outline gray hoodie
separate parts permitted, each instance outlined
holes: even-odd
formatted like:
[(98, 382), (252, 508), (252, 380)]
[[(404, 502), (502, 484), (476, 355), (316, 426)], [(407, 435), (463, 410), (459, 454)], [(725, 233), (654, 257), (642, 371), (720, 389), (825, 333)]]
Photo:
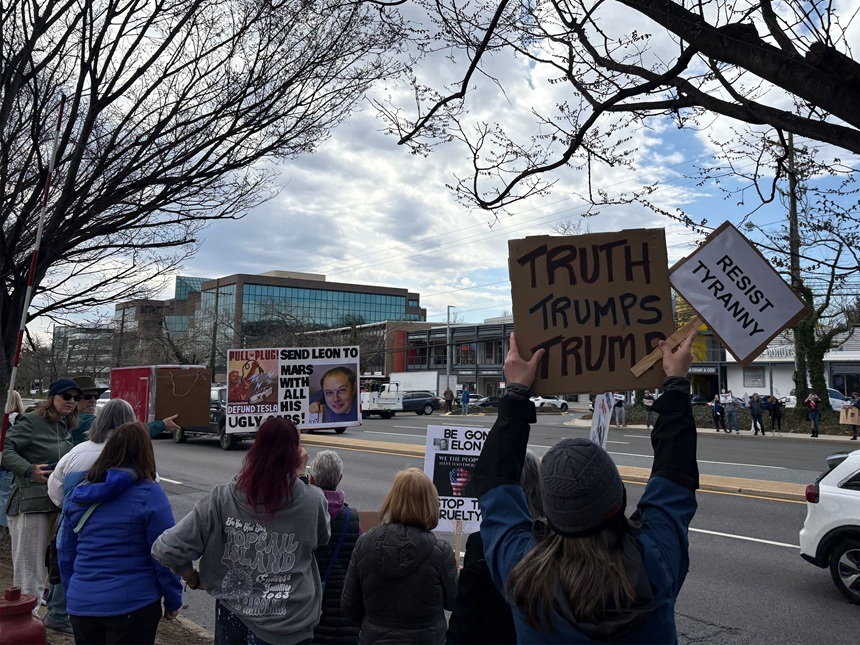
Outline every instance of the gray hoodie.
[(152, 556), (177, 574), (189, 568), (194, 560), (201, 558), (199, 569), (200, 586), (243, 621), (254, 634), (269, 643), (288, 645), (312, 638), (314, 628), (320, 619), (322, 594), (320, 576), (314, 557), (315, 549), (328, 543), (330, 536), (330, 523), (326, 500), (319, 489), (297, 481), (293, 488), (291, 504), (270, 517), (249, 505), (243, 493), (237, 492), (234, 481), (216, 486), (208, 496), (198, 501), (191, 512), (157, 539), (152, 548)]

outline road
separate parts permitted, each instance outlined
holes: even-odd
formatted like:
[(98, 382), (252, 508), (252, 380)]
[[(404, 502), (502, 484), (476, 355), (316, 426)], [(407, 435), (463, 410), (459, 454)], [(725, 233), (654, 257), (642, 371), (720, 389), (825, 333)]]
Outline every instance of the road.
[[(749, 643), (769, 645), (826, 641), (833, 643), (856, 643), (857, 607), (845, 602), (829, 579), (829, 573), (806, 563), (798, 555), (798, 531), (806, 515), (804, 502), (701, 490), (698, 496), (699, 510), (691, 526), (690, 549), (691, 568), (677, 605), (679, 637), (682, 643), (734, 644)], [(855, 447), (848, 441), (815, 442), (801, 437), (761, 437), (728, 435), (710, 430), (699, 433), (700, 470), (706, 474), (808, 484), (822, 471), (827, 454)], [(419, 458), (391, 454), (389, 444), (422, 445), (428, 423), (490, 428), (493, 416), (446, 417), (437, 414), (432, 417), (401, 415), (389, 420), (369, 420), (330, 440), (346, 442), (358, 438), (380, 444), (363, 450), (339, 450), (346, 466), (342, 486), (351, 505), (360, 510), (377, 510), (395, 473), (402, 468), (423, 465)], [(158, 469), (178, 519), (216, 484), (226, 481), (239, 469), (248, 444), (233, 452), (220, 451), (215, 440), (197, 439), (180, 446), (163, 439), (155, 441)], [(607, 447), (619, 465), (650, 468), (650, 446), (645, 428), (611, 428)], [(562, 436), (588, 436), (585, 424), (571, 425), (576, 415), (541, 415), (531, 435), (531, 448), (540, 455)], [(202, 592), (187, 591), (185, 616), (210, 630), (214, 628), (214, 601)], [(631, 510), (645, 486), (627, 482)], [(305, 435), (311, 457), (320, 449), (312, 445), (316, 435)]]

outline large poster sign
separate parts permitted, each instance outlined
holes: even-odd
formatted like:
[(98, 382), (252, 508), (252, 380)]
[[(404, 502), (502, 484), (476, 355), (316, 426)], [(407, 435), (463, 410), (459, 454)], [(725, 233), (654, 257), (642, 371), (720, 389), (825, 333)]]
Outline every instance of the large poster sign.
[(359, 425), (359, 347), (339, 347), (283, 348), (228, 350), (228, 379), (226, 429), (228, 433), (246, 433), (257, 428), (268, 416), (280, 416), (291, 419), (300, 429), (335, 428)]
[(539, 394), (596, 393), (658, 387), (664, 377), (660, 364), (637, 378), (629, 370), (674, 331), (664, 229), (637, 229), (616, 232), (564, 237), (539, 236), (509, 241), (509, 270), (512, 288), (513, 313), (518, 349), (526, 360), (539, 348), (547, 350), (532, 388)]
[(462, 532), (469, 533), (479, 530), (481, 515), (477, 498), (465, 497), (465, 488), (470, 480), (485, 440), (488, 434), (488, 429), (468, 427), (428, 426), (424, 468), (425, 474), (432, 480), (438, 491), (440, 508), (440, 520), (437, 530), (455, 532), (455, 522), (462, 521)]
[(751, 243), (729, 222), (725, 222), (707, 237), (704, 245), (672, 268), (671, 284), (709, 326), (740, 364), (746, 365), (759, 355), (776, 335), (807, 315), (809, 309)]

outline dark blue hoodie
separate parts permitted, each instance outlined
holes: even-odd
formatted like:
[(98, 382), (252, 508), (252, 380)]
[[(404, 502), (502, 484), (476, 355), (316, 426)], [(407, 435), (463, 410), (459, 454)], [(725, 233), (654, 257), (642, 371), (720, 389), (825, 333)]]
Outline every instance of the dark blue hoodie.
[[(77, 616), (117, 616), (135, 611), (163, 598), (166, 609), (172, 611), (179, 609), (182, 602), (182, 588), (179, 578), (153, 559), (150, 554), (152, 544), (160, 534), (174, 525), (174, 517), (166, 494), (158, 483), (140, 479), (131, 469), (109, 469), (104, 482), (93, 483), (84, 482), (74, 490), (63, 511), (65, 529), (59, 546), (61, 575), (66, 594), (68, 613)], [(78, 534), (73, 530), (89, 507), (99, 502)]]

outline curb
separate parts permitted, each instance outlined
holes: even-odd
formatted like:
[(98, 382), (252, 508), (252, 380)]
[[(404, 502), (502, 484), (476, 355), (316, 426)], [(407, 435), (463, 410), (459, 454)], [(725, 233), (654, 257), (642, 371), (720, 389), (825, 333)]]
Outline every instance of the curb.
[[(805, 502), (805, 485), (783, 482), (708, 475), (700, 475), (700, 490), (704, 491), (737, 494), (754, 495), (774, 499), (796, 502)], [(425, 456), (425, 446), (384, 442), (380, 442), (358, 439), (343, 439), (339, 437), (321, 436), (310, 436), (306, 433), (302, 438), (302, 444), (325, 448), (366, 451), (383, 451), (396, 455), (417, 458), (423, 460)], [(618, 470), (623, 480), (629, 483), (646, 484), (650, 476), (650, 469), (625, 466), (618, 466)]]
[(199, 638), (207, 640), (214, 640), (214, 633), (206, 629), (200, 625), (187, 618), (183, 617), (180, 613), (175, 619), (183, 629), (192, 633)]

